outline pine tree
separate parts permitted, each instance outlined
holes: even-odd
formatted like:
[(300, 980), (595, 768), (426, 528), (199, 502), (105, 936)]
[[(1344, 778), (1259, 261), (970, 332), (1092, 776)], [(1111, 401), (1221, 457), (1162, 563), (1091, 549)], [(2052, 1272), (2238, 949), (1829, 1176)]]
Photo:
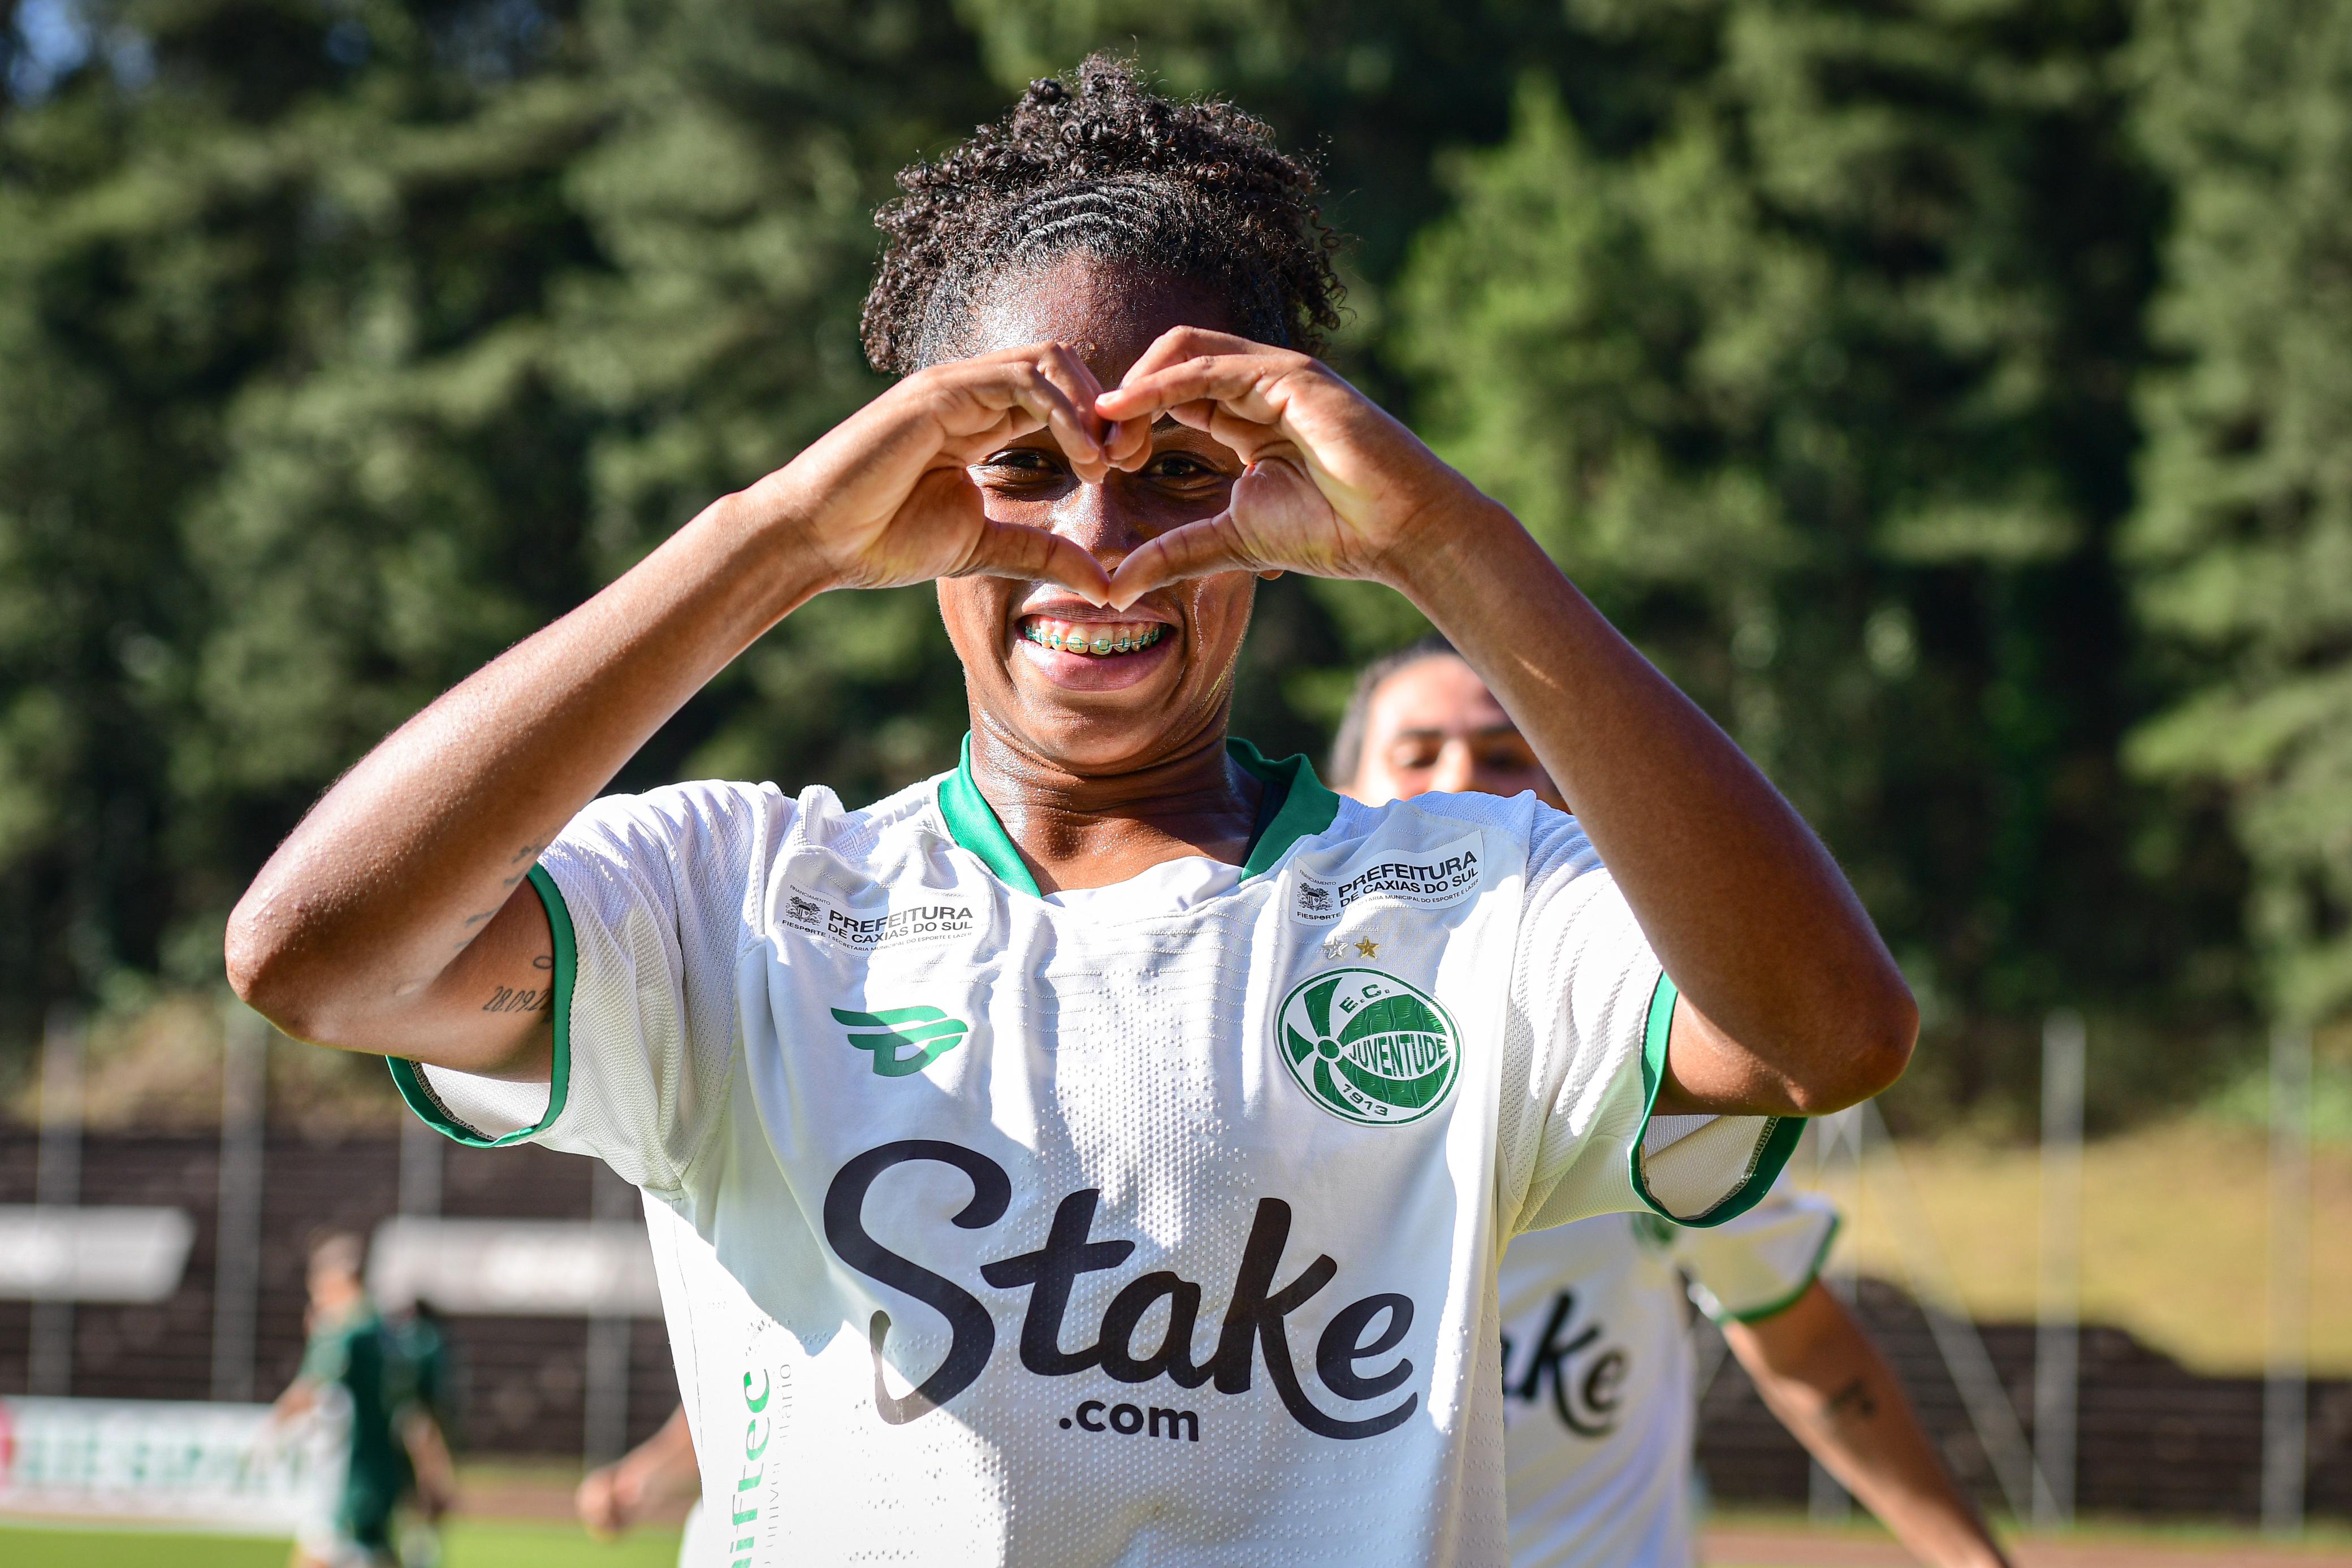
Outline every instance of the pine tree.
[(2126, 37), (2119, 6), (1730, 5), (1673, 8), (1680, 26), (1704, 13), (1714, 31), (1647, 133), (1540, 74), (1529, 76), (1508, 144), (1455, 162), (1458, 213), (1427, 235), (1398, 299), (1400, 349), (1424, 379), (1423, 422), (1460, 466), (1513, 504), (1588, 591), (1719, 716), (1824, 832), (1896, 947), (1937, 1029), (1971, 1028), (1975, 1049), (1923, 1053), (1924, 1087), (1970, 1095), (1992, 1080), (2026, 1083), (2032, 1015), (2057, 1001), (2085, 1003), (2177, 1025), (2231, 1003), (2230, 869), (2159, 794), (2117, 776), (2116, 738), (2137, 714), (2132, 643), (2114, 576), (2110, 541), (2128, 499), (2129, 387), (2156, 199), (2126, 140), (2113, 56)]
[(2248, 925), (2266, 957), (2269, 999), (2289, 1017), (2326, 1018), (2352, 1006), (2352, 10), (2319, 0), (2144, 0), (2140, 10), (2143, 138), (2177, 193), (2156, 331), (2177, 364), (2148, 381), (2144, 403), (2149, 434), (2130, 540), (2143, 613), (2179, 650), (2189, 695), (2132, 738), (2132, 758), (2148, 773), (2217, 781), (2255, 870)]
[[(2239, 867), (2209, 807), (2117, 768), (2118, 743), (2179, 668), (2207, 691), (2140, 740), (2145, 766), (2231, 783), (2283, 989), (2321, 1006), (2344, 969), (2345, 848), (2326, 786), (2341, 773), (2338, 476), (2322, 450), (2335, 385), (2342, 25), (2280, 0), (63, 0), (15, 8), (0, 44), (0, 1049), (29, 1038), (49, 997), (133, 1005), (147, 987), (216, 980), (220, 921), (249, 874), (320, 788), (436, 691), (608, 581), (709, 500), (764, 473), (877, 389), (853, 335), (892, 171), (1000, 112), (1011, 89), (1097, 47), (1127, 47), (1176, 90), (1227, 92), (1325, 161), (1356, 311), (1332, 358), (1521, 511), (1587, 589), (1769, 764), (1846, 860), (1940, 1019), (1989, 1048), (1926, 1058), (1957, 1092), (2031, 1077), (2025, 1016), (2055, 998), (2105, 1005), (2179, 1032), (2237, 996)], [(752, 650), (655, 739), (622, 787), (703, 773), (824, 781), (866, 798), (945, 764), (964, 721), (961, 683), (927, 591), (824, 598)], [(1318, 743), (1355, 661), (1415, 634), (1418, 617), (1384, 591), (1286, 579), (1264, 592), (1235, 724), (1277, 749)], [(2134, 382), (2164, 199), (2138, 146), (2183, 193), (2163, 330), (2185, 368), (2148, 395), (2141, 603), (2178, 650), (2168, 666), (2137, 649), (2112, 546), (2133, 500)]]
[[(1005, 98), (979, 69), (977, 45), (943, 4), (825, 0), (751, 5), (709, 0), (674, 7), (611, 11), (597, 37), (622, 109), (612, 131), (572, 173), (583, 213), (613, 265), (569, 285), (551, 315), (563, 382), (598, 420), (588, 467), (592, 550), (599, 579), (610, 579), (708, 502), (779, 465), (885, 386), (864, 364), (856, 325), (880, 242), (871, 218), (902, 165), (1003, 111)], [(634, 781), (698, 776), (772, 778), (790, 789), (824, 781), (856, 804), (950, 765), (967, 721), (961, 678), (929, 588), (820, 597), (761, 642), (688, 710), (627, 775)]]
[[(46, 998), (119, 990), (178, 950), (186, 979), (217, 971), (217, 923), (233, 892), (235, 811), (201, 824), (188, 810), (178, 742), (194, 722), (203, 651), (217, 601), (189, 546), (190, 507), (226, 462), (237, 395), (250, 382), (292, 361), (303, 275), (362, 248), (339, 237), (333, 205), (311, 200), (352, 129), (348, 108), (380, 75), (355, 57), (335, 15), (244, 1), (16, 7), (0, 120), (0, 893), (16, 916), (0, 925), (0, 1021), (20, 1039)], [(186, 916), (212, 909), (212, 933)]]
[[(943, 4), (528, 5), (495, 0), (384, 0), (319, 8), (265, 0), (94, 1), (51, 10), (71, 26), (37, 48), (12, 34), (0, 131), (0, 892), (36, 917), (0, 925), (1, 1036), (27, 1039), (44, 997), (134, 997), (147, 977), (216, 980), (221, 922), (245, 881), (314, 794), (385, 731), (505, 645), (579, 602), (709, 499), (765, 472), (877, 388), (856, 355), (855, 309), (877, 242), (867, 216), (899, 163), (997, 107), (969, 37)], [(877, 789), (929, 769), (962, 727), (951, 659), (923, 596), (824, 606), (693, 707), (647, 751), (635, 781), (711, 768)]]

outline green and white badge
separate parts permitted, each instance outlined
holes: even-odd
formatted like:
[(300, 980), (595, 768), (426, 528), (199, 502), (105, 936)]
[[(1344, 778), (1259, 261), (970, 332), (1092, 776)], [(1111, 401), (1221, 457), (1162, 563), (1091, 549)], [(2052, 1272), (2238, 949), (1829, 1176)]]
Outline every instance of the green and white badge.
[(1459, 1074), (1459, 1030), (1436, 999), (1389, 974), (1353, 967), (1318, 974), (1296, 987), (1283, 1001), (1276, 1021), (1276, 1045), (1296, 1080), (1319, 1104), (1344, 1119), (1364, 1125), (1402, 1124), (1420, 1120), (1441, 1104)]

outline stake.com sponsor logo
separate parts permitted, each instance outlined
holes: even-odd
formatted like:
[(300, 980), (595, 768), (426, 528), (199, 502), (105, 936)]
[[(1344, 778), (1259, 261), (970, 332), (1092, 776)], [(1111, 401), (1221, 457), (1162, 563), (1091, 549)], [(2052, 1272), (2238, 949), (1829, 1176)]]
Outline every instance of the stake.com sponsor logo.
[[(1260, 1199), (1238, 1265), (1216, 1346), (1205, 1362), (1192, 1361), (1193, 1332), (1202, 1294), (1200, 1284), (1161, 1269), (1129, 1281), (1107, 1306), (1094, 1342), (1076, 1352), (1062, 1349), (1063, 1328), (1075, 1281), (1084, 1273), (1118, 1268), (1136, 1250), (1132, 1240), (1091, 1236), (1100, 1190), (1083, 1188), (1060, 1201), (1041, 1247), (982, 1264), (981, 1277), (990, 1287), (1030, 1291), (1018, 1340), (1020, 1364), (1034, 1376), (1069, 1376), (1098, 1367), (1115, 1382), (1141, 1385), (1163, 1378), (1187, 1391), (1207, 1385), (1225, 1396), (1249, 1392), (1260, 1354), (1283, 1407), (1299, 1426), (1326, 1438), (1361, 1439), (1394, 1429), (1418, 1408), (1417, 1391), (1363, 1419), (1330, 1415), (1307, 1395), (1292, 1355), (1285, 1321), (1338, 1276), (1336, 1260), (1319, 1255), (1283, 1285), (1276, 1284), (1291, 1225), (1291, 1206), (1277, 1198)], [(942, 1363), (904, 1397), (889, 1394), (883, 1375), (890, 1314), (877, 1309), (869, 1322), (876, 1406), (891, 1426), (913, 1422), (963, 1393), (984, 1371), (995, 1345), (996, 1326), (986, 1306), (963, 1286), (881, 1245), (864, 1228), (866, 1193), (885, 1172), (915, 1161), (953, 1166), (971, 1180), (974, 1194), (950, 1222), (968, 1231), (992, 1226), (1010, 1207), (1011, 1184), (1005, 1169), (982, 1154), (946, 1141), (917, 1139), (889, 1143), (853, 1158), (836, 1174), (824, 1203), (824, 1235), (842, 1262), (866, 1277), (922, 1301), (946, 1320), (951, 1337)], [(1414, 1375), (1414, 1364), (1403, 1355), (1379, 1366), (1403, 1342), (1416, 1313), (1411, 1298), (1386, 1291), (1355, 1301), (1333, 1314), (1315, 1345), (1313, 1366), (1323, 1387), (1345, 1401), (1370, 1401), (1391, 1396)], [(1158, 1416), (1170, 1430), (1198, 1418), (1191, 1412), (1111, 1406), (1088, 1400), (1061, 1424), (1131, 1435)], [(1152, 1308), (1165, 1300), (1168, 1324), (1157, 1345), (1139, 1350), (1134, 1337)]]

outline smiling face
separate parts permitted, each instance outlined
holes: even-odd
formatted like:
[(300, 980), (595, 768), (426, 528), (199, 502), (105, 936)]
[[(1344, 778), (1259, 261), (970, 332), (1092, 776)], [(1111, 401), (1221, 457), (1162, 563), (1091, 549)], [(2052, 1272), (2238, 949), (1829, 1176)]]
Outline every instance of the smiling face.
[[(1123, 612), (1096, 607), (1054, 585), (986, 577), (943, 580), (937, 584), (944, 622), (965, 670), (976, 726), (1052, 769), (1088, 777), (1133, 771), (1223, 739), (1234, 668), (1248, 622), (1255, 580), (1235, 571), (1156, 589)], [(1243, 465), (1235, 455), (1206, 435), (1164, 419), (1154, 431), (1152, 455), (1138, 472), (1112, 471), (1099, 486), (1079, 481), (1045, 430), (1013, 443), (970, 470), (990, 518), (1055, 531), (1091, 551), (1108, 572), (1148, 538), (1221, 512)], [(1210, 291), (1145, 271), (1077, 256), (1042, 270), (1003, 278), (980, 296), (962, 337), (967, 354), (1052, 340), (1073, 345), (1105, 389), (1113, 387), (1159, 335), (1181, 324), (1231, 331), (1231, 314)]]

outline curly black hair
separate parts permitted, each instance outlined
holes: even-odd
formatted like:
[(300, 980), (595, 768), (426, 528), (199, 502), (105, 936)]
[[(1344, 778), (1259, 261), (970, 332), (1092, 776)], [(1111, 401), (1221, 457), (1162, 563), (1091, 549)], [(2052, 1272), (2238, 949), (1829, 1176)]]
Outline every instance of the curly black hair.
[(1338, 323), (1341, 287), (1331, 261), (1339, 241), (1317, 211), (1318, 174), (1309, 162), (1280, 152), (1265, 124), (1225, 101), (1182, 102), (1151, 93), (1128, 62), (1097, 53), (1081, 63), (1075, 91), (1055, 78), (1035, 80), (1009, 115), (935, 160), (918, 161), (897, 176), (904, 195), (883, 205), (875, 221), (888, 237), (876, 282), (865, 304), (861, 329), (866, 356), (878, 371), (903, 374), (958, 354), (965, 317), (978, 287), (1007, 271), (1034, 267), (1070, 251), (1139, 266), (1209, 289), (1230, 305), (1238, 329), (1254, 340), (1314, 352)]

